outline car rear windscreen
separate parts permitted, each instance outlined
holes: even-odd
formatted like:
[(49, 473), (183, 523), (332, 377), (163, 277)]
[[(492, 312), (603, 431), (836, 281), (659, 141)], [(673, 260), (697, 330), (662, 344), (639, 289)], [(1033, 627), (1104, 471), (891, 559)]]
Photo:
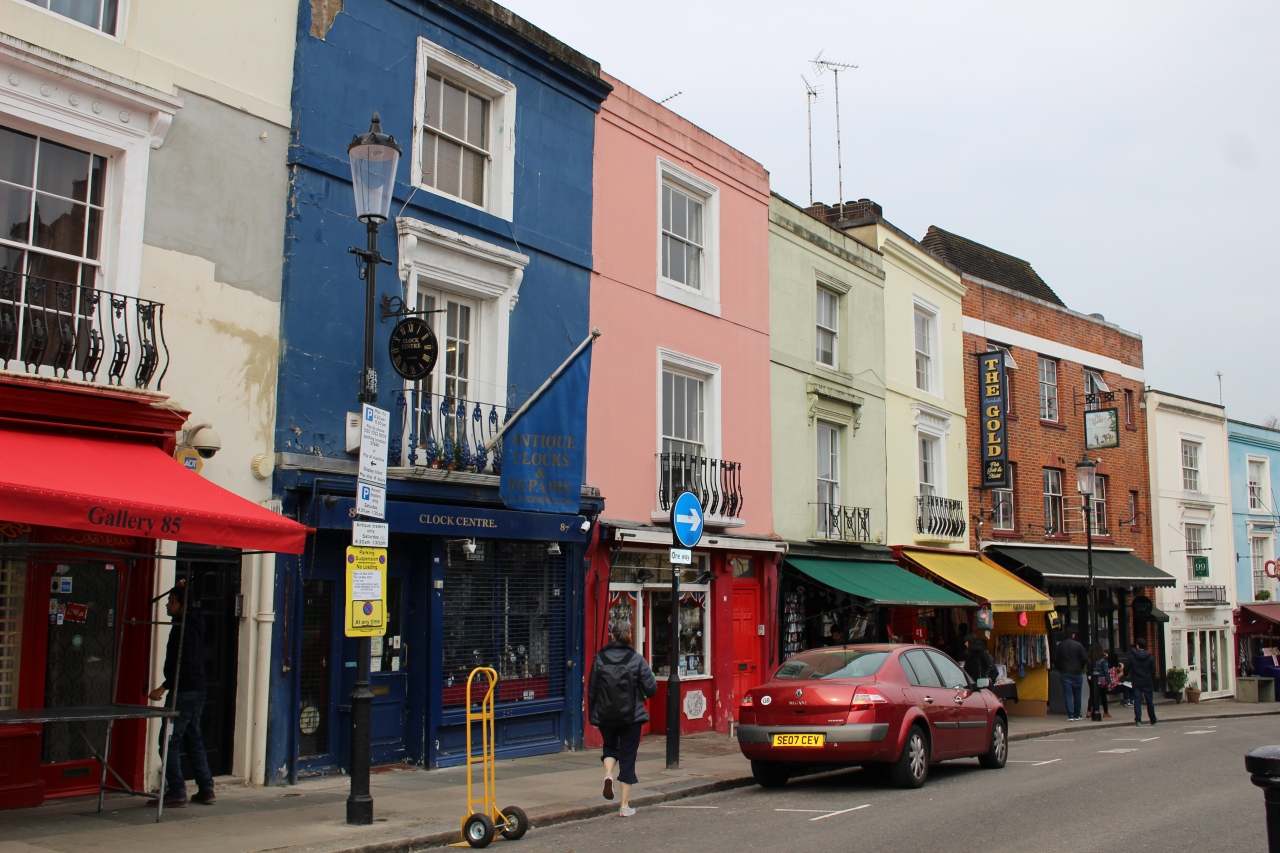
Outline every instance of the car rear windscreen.
[(877, 673), (889, 656), (891, 652), (853, 649), (849, 648), (839, 648), (806, 651), (796, 655), (784, 663), (773, 677), (780, 680), (837, 679), (870, 676)]

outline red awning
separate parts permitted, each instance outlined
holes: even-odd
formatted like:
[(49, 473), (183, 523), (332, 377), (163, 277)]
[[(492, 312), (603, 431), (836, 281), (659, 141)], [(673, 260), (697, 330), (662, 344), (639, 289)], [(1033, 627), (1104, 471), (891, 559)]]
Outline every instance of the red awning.
[(1255, 603), (1241, 606), (1235, 613), (1235, 621), (1238, 633), (1253, 635), (1271, 635), (1280, 633), (1280, 603), (1260, 604)]
[(227, 491), (184, 467), (153, 444), (86, 435), (55, 434), (0, 427), (0, 519), (39, 525), (263, 551), (303, 553), (307, 528)]

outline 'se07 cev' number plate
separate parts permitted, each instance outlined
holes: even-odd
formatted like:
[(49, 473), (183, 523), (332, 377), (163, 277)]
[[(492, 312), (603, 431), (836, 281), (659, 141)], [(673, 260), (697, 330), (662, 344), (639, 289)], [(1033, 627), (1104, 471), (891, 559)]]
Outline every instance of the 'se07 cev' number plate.
[(823, 747), (825, 742), (825, 736), (821, 734), (773, 734), (772, 739), (772, 745), (776, 747)]

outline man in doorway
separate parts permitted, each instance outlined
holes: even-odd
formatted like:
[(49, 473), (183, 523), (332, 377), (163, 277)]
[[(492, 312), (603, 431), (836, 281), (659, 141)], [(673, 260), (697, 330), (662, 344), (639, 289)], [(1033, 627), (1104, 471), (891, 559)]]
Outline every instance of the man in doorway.
[(844, 630), (839, 623), (835, 623), (831, 626), (830, 634), (825, 641), (828, 646), (845, 645), (847, 641)]
[[(169, 692), (168, 708), (178, 710), (178, 716), (170, 720), (170, 736), (165, 781), (164, 806), (171, 808), (185, 807), (188, 799), (185, 781), (182, 774), (181, 755), (184, 750), (195, 772), (198, 791), (191, 799), (197, 803), (212, 805), (216, 800), (214, 786), (200, 729), (200, 716), (206, 700), (206, 675), (204, 665), (204, 619), (198, 611), (190, 612), (184, 606), (185, 580), (180, 580), (170, 592), (166, 602), (166, 610), (171, 619), (171, 625), (163, 670), (164, 682), (148, 694), (152, 701), (161, 701)], [(164, 751), (164, 728), (162, 725), (160, 741), (161, 755)], [(179, 692), (171, 692), (175, 684)]]
[(1059, 643), (1056, 650), (1055, 659), (1060, 674), (1068, 721), (1078, 721), (1083, 719), (1082, 692), (1085, 672), (1088, 666), (1088, 657), (1085, 649), (1078, 639), (1078, 631), (1074, 628), (1068, 630), (1068, 637)]

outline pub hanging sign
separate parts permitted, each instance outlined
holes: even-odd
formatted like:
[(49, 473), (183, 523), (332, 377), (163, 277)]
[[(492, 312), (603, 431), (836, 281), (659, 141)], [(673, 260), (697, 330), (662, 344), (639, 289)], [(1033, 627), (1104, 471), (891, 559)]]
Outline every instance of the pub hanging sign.
[(982, 457), (980, 463), (982, 488), (1010, 488), (1010, 469), (1008, 455), (1006, 413), (1007, 405), (1005, 355), (1003, 351), (979, 353), (979, 394), (982, 428), (980, 446)]

